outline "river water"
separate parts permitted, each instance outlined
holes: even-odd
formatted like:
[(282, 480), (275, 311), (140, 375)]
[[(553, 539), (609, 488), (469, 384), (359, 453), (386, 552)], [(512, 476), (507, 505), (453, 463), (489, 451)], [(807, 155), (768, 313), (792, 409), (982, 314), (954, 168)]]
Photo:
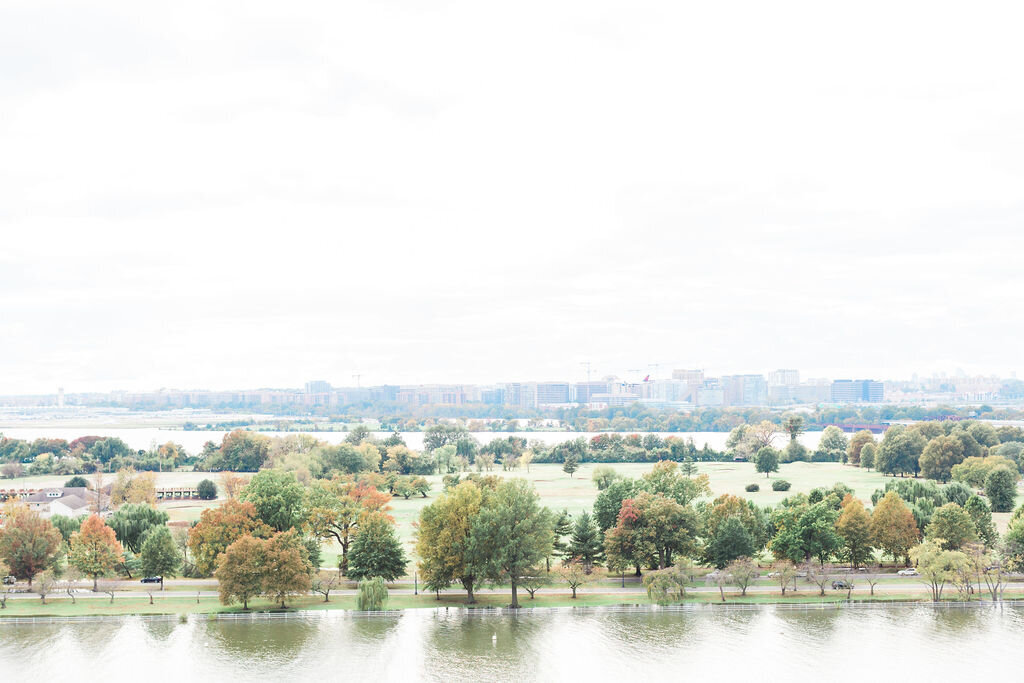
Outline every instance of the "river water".
[[(124, 427), (20, 427), (6, 428), (0, 425), (0, 433), (8, 437), (29, 440), (40, 438), (57, 438), (69, 441), (85, 435), (121, 438), (132, 449), (146, 449), (171, 441), (179, 444), (192, 453), (200, 452), (207, 441), (220, 444), (227, 431), (187, 431), (176, 429), (149, 427), (128, 428)], [(471, 432), (482, 445), (494, 439), (513, 435), (531, 440), (537, 440), (549, 445), (580, 438), (590, 439), (600, 433), (559, 431), (539, 432)], [(697, 447), (701, 448), (705, 443), (717, 450), (724, 450), (729, 433), (725, 432), (660, 432), (660, 437), (692, 438)], [(424, 432), (401, 432), (402, 437), (409, 447), (418, 450), (422, 449)], [(313, 436), (328, 443), (334, 444), (343, 442), (346, 432), (312, 432)], [(821, 437), (821, 431), (801, 434), (800, 441), (810, 449), (816, 449)], [(775, 446), (780, 447), (786, 443), (785, 435), (776, 436)], [(262, 432), (271, 436), (284, 436), (298, 432), (269, 432)], [(375, 432), (381, 440), (390, 436), (390, 432)]]
[(84, 680), (89, 681), (317, 681), (321, 680), (454, 681), (641, 681), (744, 681), (813, 680), (846, 681), (889, 680), (947, 681), (970, 675), (988, 675), (1003, 680), (1016, 680), (1017, 654), (1024, 635), (1024, 609), (1018, 607), (962, 609), (921, 605), (804, 611), (774, 607), (741, 610), (701, 609), (693, 611), (525, 610), (519, 615), (413, 610), (387, 616), (361, 616), (340, 612), (313, 613), (288, 619), (212, 620), (194, 615), (186, 623), (130, 617), (117, 620), (48, 624), (0, 624), (0, 681)]

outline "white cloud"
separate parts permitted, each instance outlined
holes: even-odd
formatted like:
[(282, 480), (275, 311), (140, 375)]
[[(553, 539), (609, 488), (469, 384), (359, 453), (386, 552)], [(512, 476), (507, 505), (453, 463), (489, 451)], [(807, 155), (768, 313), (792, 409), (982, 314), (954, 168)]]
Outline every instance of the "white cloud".
[(1015, 317), (1024, 212), (1024, 94), (1017, 85), (1024, 49), (1016, 34), (1023, 12), (1011, 2), (975, 4), (969, 10), (933, 3), (863, 3), (846, 11), (818, 3), (525, 2), (507, 6), (471, 2), (189, 3), (152, 7), (129, 3), (24, 2), (0, 10), (0, 393), (121, 387), (295, 385), (313, 376), (344, 384), (357, 371), (367, 383), (583, 376), (579, 361), (592, 360), (597, 374), (661, 363), (740, 373), (795, 365), (810, 374), (899, 375), (955, 368), (1014, 371), (1022, 325)]

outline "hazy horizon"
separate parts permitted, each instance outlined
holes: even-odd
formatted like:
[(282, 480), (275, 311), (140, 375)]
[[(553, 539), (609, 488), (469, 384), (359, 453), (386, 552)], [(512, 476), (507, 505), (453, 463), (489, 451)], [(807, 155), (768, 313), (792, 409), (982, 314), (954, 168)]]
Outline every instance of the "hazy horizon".
[(802, 377), (894, 379), (943, 372), (1008, 376), (1020, 370), (1018, 346), (1024, 323), (1013, 314), (1024, 279), (1019, 257), (1024, 246), (1024, 91), (1018, 86), (1024, 48), (1017, 34), (1024, 9), (1009, 1), (972, 5), (970, 11), (921, 2), (860, 4), (855, 12), (810, 2), (692, 5), (655, 2), (526, 3), (396, 2), (183, 4), (153, 7), (135, 3), (7, 2), (0, 11), (0, 183), (0, 394), (191, 388), (291, 387), (310, 379), (366, 385), (586, 379), (585, 360), (594, 376), (667, 375), (672, 367), (704, 367), (712, 376), (798, 367)]

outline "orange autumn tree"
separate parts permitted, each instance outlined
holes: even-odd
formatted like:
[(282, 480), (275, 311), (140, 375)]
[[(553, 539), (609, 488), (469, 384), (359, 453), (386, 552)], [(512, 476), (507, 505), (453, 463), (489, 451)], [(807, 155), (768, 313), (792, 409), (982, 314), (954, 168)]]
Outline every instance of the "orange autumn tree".
[(255, 508), (252, 503), (229, 500), (217, 507), (206, 509), (201, 513), (199, 523), (188, 532), (188, 547), (192, 553), (197, 571), (204, 575), (212, 574), (216, 568), (218, 557), (224, 553), (228, 547), (241, 537), (248, 534), (258, 538), (269, 538), (272, 534), (272, 530), (257, 518)]
[(97, 591), (98, 577), (110, 573), (123, 556), (123, 548), (116, 538), (115, 532), (97, 515), (93, 513), (82, 525), (79, 531), (72, 534), (69, 560), (72, 566), (93, 578), (93, 592)]

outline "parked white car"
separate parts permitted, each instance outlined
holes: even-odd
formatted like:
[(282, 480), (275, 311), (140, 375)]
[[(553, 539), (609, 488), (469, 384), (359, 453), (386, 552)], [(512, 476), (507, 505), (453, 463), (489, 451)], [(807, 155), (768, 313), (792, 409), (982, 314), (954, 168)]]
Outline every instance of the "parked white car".
[(918, 576), (919, 572), (914, 568), (908, 568), (897, 571), (898, 576)]

